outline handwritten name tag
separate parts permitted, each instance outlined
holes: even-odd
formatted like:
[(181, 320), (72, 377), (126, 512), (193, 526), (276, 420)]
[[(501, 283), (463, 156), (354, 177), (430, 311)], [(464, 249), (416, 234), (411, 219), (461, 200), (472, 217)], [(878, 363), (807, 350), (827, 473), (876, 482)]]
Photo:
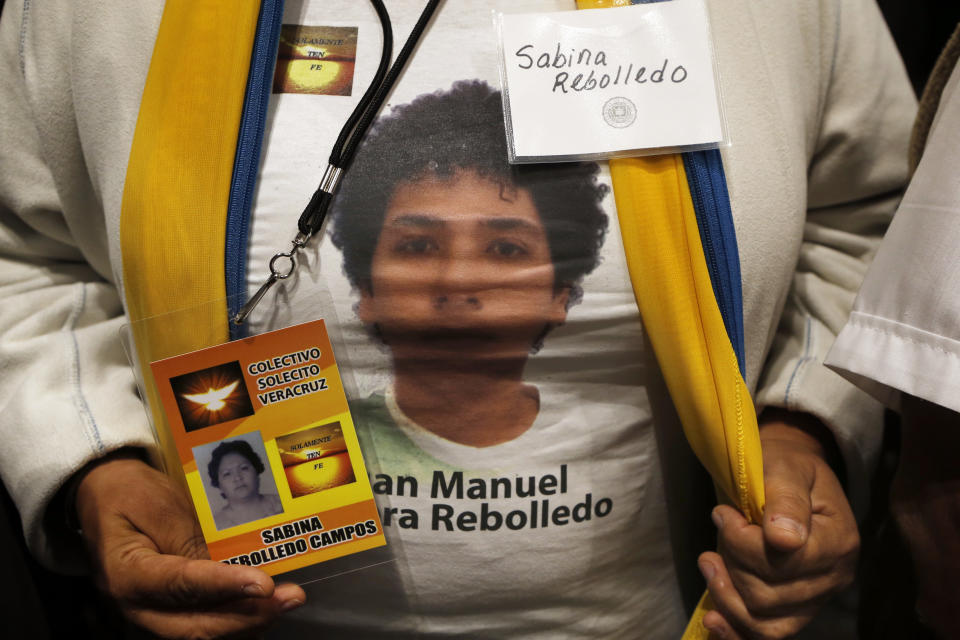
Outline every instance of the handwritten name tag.
[(510, 162), (556, 161), (641, 155), (687, 149), (716, 147), (725, 137), (706, 9), (702, 0), (673, 0), (608, 9), (547, 13), (503, 14), (496, 15), (501, 41), (500, 58)]

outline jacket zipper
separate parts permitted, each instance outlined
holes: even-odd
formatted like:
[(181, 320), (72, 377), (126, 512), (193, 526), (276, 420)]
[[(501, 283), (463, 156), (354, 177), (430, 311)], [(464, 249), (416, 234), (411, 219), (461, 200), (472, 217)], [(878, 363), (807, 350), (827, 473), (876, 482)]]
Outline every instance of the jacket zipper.
[[(246, 302), (246, 262), (250, 215), (258, 171), (267, 112), (283, 14), (283, 0), (262, 0), (251, 59), (234, 164), (227, 215), (225, 245), (225, 284), (231, 318)], [(244, 338), (246, 325), (236, 325), (230, 322), (231, 339)]]
[(741, 376), (746, 377), (743, 320), (741, 275), (736, 236), (721, 157), (718, 150), (683, 153), (685, 169), (696, 214), (698, 226), (715, 296), (729, 337), (738, 361)]
[(747, 394), (744, 386), (745, 374), (742, 292), (739, 255), (722, 160), (718, 149), (682, 154), (691, 195), (693, 201), (704, 254), (710, 273), (713, 290), (729, 338), (737, 359), (740, 376), (735, 382), (735, 453), (736, 457), (735, 478), (738, 506), (744, 514), (751, 513), (747, 490), (745, 437), (742, 408), (743, 396)]

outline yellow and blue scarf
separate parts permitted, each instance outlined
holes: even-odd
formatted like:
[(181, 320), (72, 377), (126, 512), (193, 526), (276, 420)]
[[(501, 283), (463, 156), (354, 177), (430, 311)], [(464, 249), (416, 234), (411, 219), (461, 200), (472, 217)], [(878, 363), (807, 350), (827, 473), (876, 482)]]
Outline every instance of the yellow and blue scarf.
[[(126, 176), (121, 223), (125, 297), (141, 364), (230, 340), (227, 299), (239, 300), (244, 289), (243, 255), (271, 72), (282, 13), (282, 0), (167, 0), (145, 86)], [(764, 502), (762, 462), (755, 408), (744, 380), (743, 314), (738, 252), (721, 158), (716, 150), (610, 161), (610, 166), (627, 263), (639, 311), (689, 444), (710, 474), (722, 498), (738, 506), (751, 521), (760, 522)], [(689, 624), (683, 640), (708, 638), (701, 619), (712, 605), (705, 594)], [(650, 0), (577, 0), (580, 8), (616, 6)], [(181, 309), (176, 322), (139, 322)], [(198, 59), (216, 74), (198, 73)], [(156, 411), (153, 418), (158, 426), (164, 418)], [(170, 443), (161, 441), (161, 449), (170, 450)], [(156, 393), (148, 382), (148, 397)]]

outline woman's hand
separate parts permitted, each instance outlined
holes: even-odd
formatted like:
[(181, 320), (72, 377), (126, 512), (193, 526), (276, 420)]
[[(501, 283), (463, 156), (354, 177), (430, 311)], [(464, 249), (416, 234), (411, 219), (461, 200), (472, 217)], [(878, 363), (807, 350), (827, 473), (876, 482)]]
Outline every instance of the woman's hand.
[(764, 421), (760, 431), (763, 453), (766, 505), (762, 525), (749, 524), (737, 509), (724, 505), (714, 508), (713, 518), (719, 532), (719, 553), (708, 552), (700, 555), (699, 564), (717, 608), (704, 617), (703, 625), (723, 640), (778, 639), (793, 636), (810, 621), (820, 606), (831, 596), (851, 584), (854, 578), (859, 547), (857, 525), (840, 483), (826, 461), (826, 452), (821, 440), (814, 436), (810, 417), (778, 411), (773, 420)]
[(164, 475), (134, 457), (120, 455), (100, 462), (86, 472), (79, 484), (76, 500), (77, 512), (100, 588), (113, 598), (124, 615), (137, 624), (164, 638), (207, 638), (245, 635), (262, 629), (280, 613), (304, 604), (305, 594), (299, 586), (291, 584), (275, 586), (271, 578), (258, 569), (211, 561), (188, 497)]

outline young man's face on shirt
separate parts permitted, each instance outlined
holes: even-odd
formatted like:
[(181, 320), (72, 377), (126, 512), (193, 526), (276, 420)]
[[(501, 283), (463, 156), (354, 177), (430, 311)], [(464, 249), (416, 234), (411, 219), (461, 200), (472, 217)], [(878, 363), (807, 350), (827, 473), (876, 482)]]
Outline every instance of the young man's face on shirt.
[(450, 179), (427, 178), (397, 186), (389, 203), (371, 266), (370, 286), (362, 291), (358, 312), (364, 323), (375, 323), (396, 358), (419, 358), (526, 359), (534, 343), (549, 325), (565, 321), (568, 289), (557, 289), (546, 232), (529, 190), (502, 186), (471, 171), (459, 171)]

